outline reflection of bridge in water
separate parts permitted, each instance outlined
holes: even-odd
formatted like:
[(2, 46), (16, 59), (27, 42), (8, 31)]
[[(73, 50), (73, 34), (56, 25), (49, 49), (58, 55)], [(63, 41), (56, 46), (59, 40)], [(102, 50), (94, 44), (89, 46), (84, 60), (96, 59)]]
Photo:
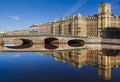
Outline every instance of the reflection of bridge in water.
[[(44, 44), (34, 45), (34, 44), (26, 44), (26, 45), (23, 45), (24, 46), (20, 45), (20, 46), (0, 46), (0, 51), (2, 51), (2, 52), (31, 52), (31, 51), (36, 51), (37, 52), (38, 51), (38, 52), (45, 52), (46, 51), (46, 52), (53, 51), (53, 50), (65, 50), (65, 49), (75, 49), (75, 48), (79, 48), (80, 50), (81, 48), (86, 48), (86, 47), (89, 47), (90, 46), (85, 44), (84, 46), (81, 46), (81, 47), (71, 47), (71, 46), (69, 46), (68, 44), (58, 44), (58, 45), (56, 45), (56, 47), (53, 47), (53, 45), (52, 44), (46, 44), (45, 46)], [(57, 48), (56, 48), (57, 47)]]
[(72, 64), (72, 65), (80, 68), (81, 67), (85, 65), (90, 65), (94, 66), (98, 68), (98, 73), (100, 78), (106, 80), (110, 79), (111, 77), (111, 70), (114, 68), (116, 68), (120, 66), (120, 46), (118, 45), (113, 45), (111, 46), (113, 47), (109, 47), (112, 45), (108, 45), (106, 44), (107, 45), (95, 44), (85, 44), (84, 46), (78, 47), (71, 47), (67, 44), (59, 44), (59, 47), (55, 49), (46, 49), (45, 45), (43, 44), (44, 45), (40, 44), (42, 45), (32, 45), (32, 47), (27, 48), (15, 49), (15, 47), (10, 47), (2, 46), (0, 47), (1, 51), (2, 52), (23, 52), (21, 51), (26, 52), (24, 51), (29, 52), (35, 52), (37, 54), (42, 54), (46, 55), (51, 56), (57, 61), (60, 61), (66, 63)]

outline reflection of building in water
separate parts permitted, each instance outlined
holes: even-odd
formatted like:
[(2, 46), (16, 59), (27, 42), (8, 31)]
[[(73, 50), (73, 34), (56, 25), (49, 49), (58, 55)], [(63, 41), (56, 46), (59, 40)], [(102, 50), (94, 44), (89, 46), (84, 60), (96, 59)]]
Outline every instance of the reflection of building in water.
[(35, 52), (35, 54), (47, 56), (52, 56), (53, 52)]
[(92, 50), (83, 49), (79, 50), (70, 50), (58, 51), (54, 51), (54, 55), (53, 56), (55, 60), (57, 60), (67, 63), (71, 64), (78, 67), (82, 67), (84, 65), (92, 65), (96, 67), (98, 67), (99, 78), (100, 77), (102, 79), (107, 80), (111, 78), (111, 69), (116, 67), (120, 66), (120, 56), (119, 54), (115, 56), (107, 56), (110, 55), (106, 53), (104, 54), (105, 53), (101, 50)]

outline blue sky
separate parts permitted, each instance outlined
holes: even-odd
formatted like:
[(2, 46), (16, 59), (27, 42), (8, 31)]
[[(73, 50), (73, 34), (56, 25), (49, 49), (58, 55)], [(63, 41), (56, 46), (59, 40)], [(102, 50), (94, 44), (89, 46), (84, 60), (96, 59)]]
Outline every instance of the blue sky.
[(103, 2), (107, 2), (111, 4), (112, 6), (112, 13), (118, 15), (120, 15), (120, 0), (0, 0), (0, 31), (8, 31), (17, 30), (26, 29), (30, 26), (34, 24), (40, 23), (53, 21), (53, 20), (57, 18), (61, 18), (65, 16), (70, 16), (75, 14), (80, 13), (84, 16), (97, 14), (98, 9), (98, 5)]

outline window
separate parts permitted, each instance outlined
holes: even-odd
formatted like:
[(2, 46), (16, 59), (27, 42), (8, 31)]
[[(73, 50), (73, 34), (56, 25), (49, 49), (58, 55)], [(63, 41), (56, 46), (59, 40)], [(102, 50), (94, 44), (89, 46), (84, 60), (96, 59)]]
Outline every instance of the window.
[(72, 34), (72, 25), (70, 23), (68, 26), (68, 31), (69, 33), (67, 34)]

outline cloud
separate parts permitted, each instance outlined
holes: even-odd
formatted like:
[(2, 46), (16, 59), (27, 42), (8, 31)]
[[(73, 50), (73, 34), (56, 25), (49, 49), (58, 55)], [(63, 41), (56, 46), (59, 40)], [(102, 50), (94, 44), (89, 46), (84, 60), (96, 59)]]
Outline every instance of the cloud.
[(9, 17), (15, 20), (20, 20), (20, 17), (18, 16), (11, 16)]
[(82, 1), (83, 0), (78, 0), (68, 11), (63, 15), (66, 16), (67, 16), (72, 14), (78, 10), (80, 8), (86, 4), (88, 0)]

